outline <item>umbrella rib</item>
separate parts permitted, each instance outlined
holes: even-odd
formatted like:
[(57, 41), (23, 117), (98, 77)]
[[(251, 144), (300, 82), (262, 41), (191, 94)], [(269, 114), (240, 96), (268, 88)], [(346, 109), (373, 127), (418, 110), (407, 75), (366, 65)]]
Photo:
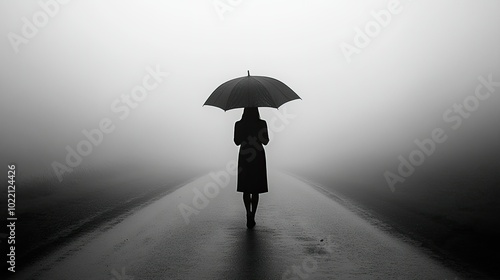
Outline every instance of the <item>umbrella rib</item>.
[[(221, 96), (222, 96), (226, 89), (229, 85), (230, 81), (226, 83), (222, 86), (224, 86), (221, 91), (218, 97), (217, 96), (217, 101), (220, 97)], [(224, 108), (227, 108), (227, 103), (229, 98), (227, 98), (225, 104)], [(224, 111), (227, 111), (227, 109), (224, 109)]]
[[(244, 77), (240, 78), (236, 78), (239, 80), (235, 81), (235, 83), (232, 89), (234, 90), (234, 88), (235, 88), (247, 77)], [(229, 101), (230, 98), (229, 97), (226, 99), (225, 108), (227, 108)]]
[[(283, 92), (279, 89), (278, 90), (285, 98), (290, 99), (289, 101), (297, 99), (297, 98), (293, 98), (293, 99), (289, 97)], [(289, 88), (289, 90), (295, 94), (298, 98), (298, 99), (301, 99), (291, 88), (282, 82), (278, 80), (277, 81), (281, 83), (285, 86)], [(271, 85), (275, 86), (274, 84)], [(280, 107), (282, 105), (281, 103)]]
[[(287, 97), (281, 90), (272, 83), (269, 83), (269, 85), (276, 88), (278, 92), (284, 96), (286, 100)], [(280, 105), (281, 107), (281, 105), (282, 104), (278, 105), (274, 97), (272, 96), (274, 95), (270, 95), (273, 100), (274, 104), (276, 107), (277, 109)], [(262, 82), (257, 79), (256, 80), (264, 87), (265, 87), (262, 83)], [(278, 79), (277, 81), (279, 82)]]
[[(212, 102), (213, 104), (217, 104), (217, 102), (224, 94), (224, 93), (228, 87), (230, 87), (232, 83), (236, 82), (237, 79), (235, 79), (228, 81), (220, 86), (214, 91), (218, 91), (218, 95), (214, 96), (214, 100)], [(226, 108), (227, 106), (228, 100), (226, 100), (225, 107)], [(227, 111), (227, 109), (222, 108), (224, 111)], [(219, 107), (219, 106), (214, 105), (214, 106)]]
[[(214, 99), (213, 103), (216, 104), (220, 97), (224, 91), (222, 90), (219, 92), (219, 93)], [(221, 86), (223, 90), (225, 88), (226, 84), (224, 84), (222, 85)]]

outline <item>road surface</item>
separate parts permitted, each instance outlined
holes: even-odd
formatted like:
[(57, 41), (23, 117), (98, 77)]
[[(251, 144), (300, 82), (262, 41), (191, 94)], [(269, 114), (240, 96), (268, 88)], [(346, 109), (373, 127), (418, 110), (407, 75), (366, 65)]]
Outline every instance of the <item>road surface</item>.
[[(57, 250), (49, 256), (17, 273), (15, 279), (86, 279), (127, 280), (154, 279), (384, 279), (466, 279), (457, 272), (442, 264), (418, 247), (400, 237), (395, 236), (381, 227), (379, 222), (367, 220), (305, 182), (284, 173), (270, 172), (269, 177), (270, 192), (261, 196), (256, 218), (257, 226), (252, 230), (246, 230), (245, 213), (240, 193), (235, 192), (235, 177), (231, 175), (231, 182), (225, 188), (215, 188), (217, 181), (208, 175), (197, 179), (127, 216), (113, 221)], [(200, 193), (209, 196), (200, 200)]]

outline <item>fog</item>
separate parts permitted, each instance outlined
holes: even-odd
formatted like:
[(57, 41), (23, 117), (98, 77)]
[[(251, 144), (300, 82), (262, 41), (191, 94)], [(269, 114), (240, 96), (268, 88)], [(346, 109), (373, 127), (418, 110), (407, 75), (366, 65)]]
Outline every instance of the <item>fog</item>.
[[(303, 100), (294, 100), (278, 109), (260, 108), (261, 117), (270, 123), (274, 119), (275, 128), (266, 151), (270, 168), (329, 175), (373, 168), (383, 183), (383, 169), (396, 172), (398, 155), (407, 156), (415, 147), (414, 140), (428, 138), (434, 128), (443, 128), (450, 139), (438, 147), (429, 164), (498, 155), (500, 90), (484, 101), (455, 131), (449, 127), (456, 122), (444, 122), (442, 113), (472, 94), (480, 83), (478, 77), (492, 74), (494, 82), (499, 80), (500, 18), (500, 1), (445, 1), (400, 1), (398, 14), (392, 14), (390, 22), (357, 53), (346, 56), (341, 47), (343, 43), (355, 46), (356, 28), (363, 29), (375, 17), (370, 13), (388, 9), (388, 1), (267, 1), (261, 0), (221, 1), (228, 10), (217, 10), (213, 1), (123, 1), (72, 1), (60, 5), (58, 12), (25, 43), (12, 44), (11, 32), (22, 36), (25, 16), (32, 23), (34, 14), (43, 10), (37, 1), (8, 1), (0, 2), (0, 33), (5, 36), (0, 45), (1, 132), (2, 136), (1, 157), (4, 163), (16, 162), (25, 175), (54, 174), (52, 162), (64, 164), (68, 146), (75, 149), (79, 142), (86, 139), (82, 131), (96, 129), (104, 118), (109, 118), (116, 129), (106, 135), (77, 168), (125, 162), (157, 165), (178, 170), (217, 170), (236, 158), (238, 149), (233, 142), (234, 122), (241, 117), (242, 109), (227, 111), (202, 105), (216, 87), (226, 81), (247, 74), (275, 77), (290, 86)], [(123, 106), (122, 95), (130, 95), (133, 88), (141, 85), (148, 69), (157, 69), (168, 73), (127, 116), (112, 109), (114, 101)]]

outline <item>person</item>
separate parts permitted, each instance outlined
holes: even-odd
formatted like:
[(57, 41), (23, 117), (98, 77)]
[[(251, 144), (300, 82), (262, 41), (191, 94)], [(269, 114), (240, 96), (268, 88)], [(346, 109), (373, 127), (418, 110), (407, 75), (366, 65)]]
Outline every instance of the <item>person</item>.
[(243, 200), (247, 215), (247, 226), (250, 230), (256, 225), (255, 216), (259, 200), (259, 194), (268, 192), (267, 174), (265, 153), (263, 145), (267, 145), (269, 141), (267, 126), (265, 121), (260, 119), (259, 111), (257, 107), (245, 108), (241, 119), (235, 123), (234, 136), (234, 140), (235, 144), (240, 146), (238, 158), (237, 192), (243, 192)]

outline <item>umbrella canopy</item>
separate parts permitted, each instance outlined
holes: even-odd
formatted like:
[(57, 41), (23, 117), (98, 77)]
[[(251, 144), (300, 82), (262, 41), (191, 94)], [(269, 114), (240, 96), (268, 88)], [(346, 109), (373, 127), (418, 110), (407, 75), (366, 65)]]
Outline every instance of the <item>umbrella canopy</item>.
[(233, 79), (222, 84), (213, 92), (207, 100), (204, 105), (208, 105), (218, 107), (225, 111), (236, 108), (257, 107), (268, 107), (277, 108), (286, 102), (300, 98), (294, 91), (282, 82), (274, 78), (262, 76), (251, 76), (248, 70), (248, 75), (243, 77)]

